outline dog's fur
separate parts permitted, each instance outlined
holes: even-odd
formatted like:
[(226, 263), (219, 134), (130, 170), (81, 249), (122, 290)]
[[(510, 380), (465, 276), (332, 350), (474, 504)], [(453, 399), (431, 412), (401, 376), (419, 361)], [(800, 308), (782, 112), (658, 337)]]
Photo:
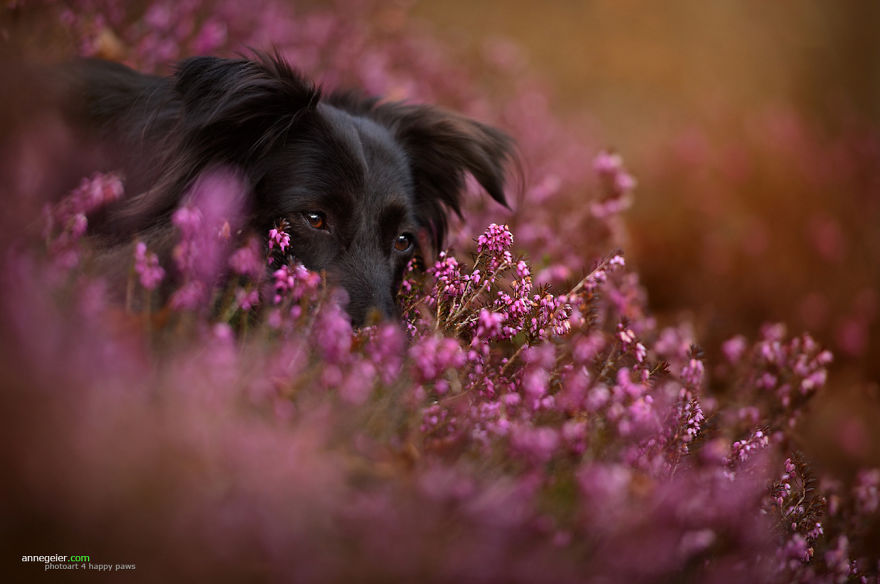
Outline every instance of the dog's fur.
[(395, 315), (395, 298), (405, 267), (423, 240), (435, 251), (442, 247), (450, 210), (460, 215), (460, 199), (466, 174), (471, 174), (494, 200), (506, 205), (504, 192), (506, 164), (514, 159), (512, 140), (499, 130), (432, 106), (389, 103), (354, 92), (336, 92), (325, 95), (277, 56), (257, 55), (253, 60), (198, 57), (182, 61), (171, 78), (143, 75), (117, 63), (85, 59), (66, 71), (71, 87), (67, 113), (90, 129), (114, 159), (105, 165), (124, 169), (127, 197), (90, 218), (90, 230), (105, 241), (124, 243), (135, 235), (166, 227), (181, 199), (202, 173), (216, 167), (232, 168), (242, 175), (249, 189), (247, 227), (264, 234), (279, 217), (290, 223), (292, 253), (306, 268), (325, 272), (330, 282), (342, 286), (350, 296), (347, 308), (355, 324), (362, 324), (374, 312), (386, 317)]

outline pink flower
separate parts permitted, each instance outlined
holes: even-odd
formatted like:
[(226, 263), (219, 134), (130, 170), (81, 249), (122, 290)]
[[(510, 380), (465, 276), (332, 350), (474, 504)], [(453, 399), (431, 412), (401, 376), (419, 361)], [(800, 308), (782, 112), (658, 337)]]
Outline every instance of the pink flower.
[(298, 263), (292, 266), (284, 265), (273, 273), (275, 294), (273, 300), (276, 305), (286, 298), (297, 303), (301, 298), (311, 296), (316, 293), (321, 282), (321, 275), (308, 271), (303, 265)]
[(474, 341), (475, 344), (478, 339), (489, 339), (498, 338), (502, 332), (502, 324), (507, 317), (502, 313), (493, 312), (486, 309), (482, 309), (479, 314), (478, 323)]
[(722, 345), (722, 350), (725, 356), (730, 363), (737, 363), (741, 358), (745, 351), (747, 346), (745, 338), (742, 335), (738, 335), (726, 341)]
[(234, 273), (251, 277), (258, 280), (265, 272), (264, 263), (259, 252), (259, 244), (253, 236), (245, 244), (230, 255), (228, 262), (230, 267)]
[(165, 271), (159, 264), (158, 258), (155, 253), (147, 251), (147, 245), (143, 242), (139, 241), (135, 246), (135, 271), (139, 276), (141, 284), (146, 290), (153, 290), (161, 282), (165, 275)]
[(230, 232), (236, 230), (241, 220), (242, 206), (248, 192), (243, 178), (231, 170), (215, 169), (201, 174), (186, 194), (181, 205), (172, 216), (172, 223), (180, 231), (180, 239), (172, 253), (178, 269), (184, 277), (203, 281), (207, 285), (211, 285), (228, 261), (227, 255), (228, 239), (223, 236), (225, 231)]
[(872, 514), (876, 512), (880, 509), (880, 469), (874, 469), (864, 469), (859, 472), (856, 480), (856, 484), (853, 489), (857, 505), (861, 514)]
[(731, 465), (734, 466), (740, 463), (748, 461), (756, 452), (765, 448), (769, 445), (769, 438), (763, 430), (757, 430), (751, 436), (746, 439), (739, 441), (733, 443), (729, 459)]
[(461, 368), (465, 362), (465, 355), (460, 344), (455, 339), (430, 335), (417, 340), (408, 351), (412, 360), (419, 383), (426, 383), (436, 380), (446, 371), (451, 368)]
[(259, 304), (259, 293), (257, 289), (248, 290), (241, 288), (236, 288), (236, 302), (241, 310), (248, 311)]
[(622, 157), (618, 154), (606, 151), (602, 151), (593, 159), (593, 168), (597, 173), (605, 175), (612, 175), (620, 171), (623, 165)]
[(314, 333), (317, 346), (328, 363), (338, 363), (344, 360), (348, 353), (352, 343), (352, 328), (348, 317), (337, 303), (330, 302), (319, 314)]
[(513, 243), (513, 236), (507, 225), (499, 225), (492, 223), (484, 233), (480, 235), (477, 241), (477, 248), (478, 252), (488, 251), (495, 252), (503, 252), (509, 249)]
[(290, 237), (288, 233), (277, 228), (273, 228), (269, 230), (269, 235), (268, 246), (270, 250), (277, 245), (280, 251), (284, 251), (290, 244)]
[(685, 385), (692, 387), (699, 387), (702, 383), (705, 371), (703, 363), (699, 358), (691, 358), (682, 370), (681, 377)]
[(196, 310), (203, 307), (207, 299), (205, 287), (201, 281), (194, 280), (185, 284), (173, 293), (170, 299), (170, 305), (172, 309), (179, 310)]

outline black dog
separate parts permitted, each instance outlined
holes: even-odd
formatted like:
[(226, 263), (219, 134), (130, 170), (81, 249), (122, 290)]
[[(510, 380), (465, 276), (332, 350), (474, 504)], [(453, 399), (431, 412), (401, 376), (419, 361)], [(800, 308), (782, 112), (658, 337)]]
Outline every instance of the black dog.
[(325, 95), (277, 56), (257, 55), (256, 60), (198, 57), (182, 61), (171, 78), (144, 75), (118, 64), (95, 60), (82, 60), (68, 73), (74, 89), (68, 100), (68, 110), (81, 124), (95, 129), (113, 160), (107, 166), (125, 169), (127, 197), (90, 219), (90, 229), (105, 241), (130, 241), (133, 235), (154, 231), (167, 224), (185, 192), (203, 172), (217, 166), (232, 167), (243, 175), (250, 191), (248, 227), (265, 234), (279, 216), (290, 222), (292, 254), (309, 269), (325, 271), (330, 282), (342, 286), (349, 295), (348, 311), (357, 326), (377, 311), (384, 317), (395, 315), (395, 298), (404, 269), (419, 247), (420, 233), (436, 251), (442, 247), (449, 210), (460, 215), (460, 199), (466, 173), (472, 174), (494, 200), (504, 204), (505, 165), (514, 159), (512, 140), (500, 131), (464, 117), (430, 106), (388, 103), (354, 92), (337, 92)]

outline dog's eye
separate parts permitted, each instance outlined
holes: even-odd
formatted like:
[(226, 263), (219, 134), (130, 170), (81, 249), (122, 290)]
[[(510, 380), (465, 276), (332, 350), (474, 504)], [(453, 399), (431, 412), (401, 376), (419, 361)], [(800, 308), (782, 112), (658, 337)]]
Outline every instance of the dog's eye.
[(309, 225), (311, 227), (318, 230), (327, 230), (327, 224), (326, 217), (323, 213), (314, 211), (303, 212), (303, 217)]
[(408, 252), (413, 246), (413, 237), (407, 233), (402, 234), (398, 235), (394, 243), (394, 249), (399, 252)]

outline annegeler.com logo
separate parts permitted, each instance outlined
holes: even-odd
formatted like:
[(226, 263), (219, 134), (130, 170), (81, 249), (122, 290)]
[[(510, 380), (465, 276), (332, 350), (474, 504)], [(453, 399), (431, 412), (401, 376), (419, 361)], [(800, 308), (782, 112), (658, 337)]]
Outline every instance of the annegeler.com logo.
[(42, 563), (44, 571), (55, 570), (71, 571), (76, 570), (104, 572), (134, 570), (136, 569), (136, 565), (132, 563), (121, 564), (93, 562), (90, 555), (67, 555), (56, 554), (52, 555), (22, 555), (22, 563)]

